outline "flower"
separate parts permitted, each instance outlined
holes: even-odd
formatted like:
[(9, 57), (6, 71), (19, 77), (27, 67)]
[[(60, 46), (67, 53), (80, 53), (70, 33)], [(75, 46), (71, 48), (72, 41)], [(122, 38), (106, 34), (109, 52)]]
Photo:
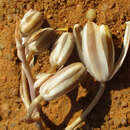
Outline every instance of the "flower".
[(51, 28), (43, 28), (45, 29), (41, 29), (32, 34), (32, 35), (28, 40), (25, 45), (28, 49), (29, 51), (33, 51), (35, 53), (39, 53), (49, 48), (51, 44), (55, 41), (56, 35), (55, 31)]
[(52, 66), (56, 66), (60, 67), (64, 65), (68, 59), (71, 54), (74, 47), (74, 39), (72, 33), (66, 32), (62, 33), (62, 34), (57, 41), (56, 40), (55, 46), (51, 53), (50, 57), (49, 61), (50, 60), (51, 67)]
[(110, 80), (120, 68), (124, 60), (128, 50), (130, 39), (130, 22), (126, 22), (126, 28), (124, 38), (122, 53), (121, 53), (120, 57), (116, 63), (115, 62), (115, 51), (111, 34), (108, 28), (108, 26), (104, 25), (99, 26), (92, 22), (89, 22), (83, 27), (83, 31), (80, 26), (76, 24), (74, 27), (74, 35), (76, 43), (77, 48), (80, 55), (80, 58), (82, 62), (86, 65), (87, 69), (87, 70), (96, 80), (100, 82), (104, 82)]
[(40, 95), (41, 96), (42, 96), (44, 100), (48, 101), (67, 93), (68, 92), (72, 90), (80, 79), (84, 72), (85, 72), (85, 68), (83, 64), (79, 62), (71, 64), (66, 67), (65, 67), (61, 70), (57, 72), (56, 73), (54, 76), (50, 77), (47, 81), (42, 84), (39, 91)]
[(84, 74), (85, 70), (85, 68), (83, 64), (79, 62), (66, 66), (68, 67), (65, 67), (61, 70), (57, 72), (56, 73), (55, 75), (51, 77), (42, 84), (39, 91), (40, 94), (33, 100), (29, 107), (27, 114), (26, 119), (29, 119), (30, 118), (32, 113), (34, 109), (38, 104), (41, 100), (48, 101), (52, 100), (62, 95), (67, 93), (73, 89), (79, 81), (80, 80), (82, 75)]
[(21, 21), (20, 25), (20, 29), (21, 33), (25, 36), (30, 34), (34, 32), (41, 27), (41, 26), (43, 22), (42, 16), (41, 13), (35, 10), (30, 9), (24, 16)]

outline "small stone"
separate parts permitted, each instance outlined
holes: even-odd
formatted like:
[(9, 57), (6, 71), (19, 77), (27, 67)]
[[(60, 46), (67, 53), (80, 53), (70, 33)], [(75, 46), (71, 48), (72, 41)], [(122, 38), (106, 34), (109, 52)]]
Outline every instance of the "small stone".
[(86, 18), (90, 21), (94, 21), (96, 17), (96, 10), (94, 9), (89, 9), (86, 14)]
[(128, 107), (128, 103), (123, 101), (121, 104), (121, 107), (124, 108)]
[(130, 123), (130, 111), (128, 111), (126, 115), (127, 121), (129, 125)]

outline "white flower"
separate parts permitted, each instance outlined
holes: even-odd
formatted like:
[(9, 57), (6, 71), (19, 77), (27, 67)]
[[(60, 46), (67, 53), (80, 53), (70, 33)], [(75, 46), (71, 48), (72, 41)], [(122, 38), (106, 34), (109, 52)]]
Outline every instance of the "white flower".
[(69, 65), (56, 73), (56, 74), (49, 79), (41, 85), (39, 93), (40, 93), (40, 96), (42, 96), (44, 100), (48, 101), (56, 98), (57, 97), (58, 97), (72, 90), (76, 84), (80, 79), (80, 78), (83, 74), (85, 72), (85, 68), (82, 63), (74, 63), (70, 65)]
[(103, 25), (99, 26), (92, 22), (88, 22), (83, 28), (83, 31), (82, 28), (81, 30), (79, 25), (75, 25), (74, 28), (74, 34), (78, 51), (80, 56), (81, 61), (86, 65), (88, 71), (97, 81), (104, 82), (111, 79), (119, 69), (121, 66), (124, 60), (128, 50), (130, 39), (130, 22), (128, 22), (126, 23), (126, 27), (124, 39), (122, 52), (117, 62), (115, 64), (115, 51), (113, 43), (111, 34), (109, 31), (108, 27), (105, 25)]
[(50, 58), (50, 63), (52, 66), (56, 66), (60, 67), (65, 64), (71, 54), (74, 47), (74, 39), (72, 34), (68, 32), (64, 32), (59, 38), (56, 42), (55, 46), (51, 53)]
[(32, 35), (29, 39), (25, 45), (26, 46), (27, 46), (29, 51), (32, 51), (36, 53), (39, 53), (49, 48), (52, 43), (54, 42), (56, 35), (55, 31), (51, 28), (43, 28), (45, 29), (41, 29), (32, 34)]
[(81, 78), (81, 77), (85, 71), (85, 68), (82, 63), (74, 63), (70, 65), (69, 65), (61, 70), (57, 72), (56, 73), (55, 75), (51, 77), (41, 85), (39, 92), (40, 93), (39, 96), (38, 96), (34, 99), (30, 105), (26, 118), (28, 119), (30, 118), (32, 113), (34, 109), (38, 104), (41, 100), (48, 101), (49, 101), (58, 97), (72, 90), (79, 81)]
[(23, 35), (28, 35), (34, 32), (41, 27), (42, 23), (43, 23), (43, 19), (41, 13), (35, 10), (30, 9), (24, 16), (21, 21), (20, 26), (20, 30)]

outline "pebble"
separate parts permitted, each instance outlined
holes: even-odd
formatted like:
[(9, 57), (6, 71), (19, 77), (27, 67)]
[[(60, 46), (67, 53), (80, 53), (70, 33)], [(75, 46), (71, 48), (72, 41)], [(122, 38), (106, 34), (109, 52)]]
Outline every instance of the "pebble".
[(90, 21), (94, 21), (96, 17), (96, 10), (94, 9), (89, 9), (86, 13), (86, 18)]

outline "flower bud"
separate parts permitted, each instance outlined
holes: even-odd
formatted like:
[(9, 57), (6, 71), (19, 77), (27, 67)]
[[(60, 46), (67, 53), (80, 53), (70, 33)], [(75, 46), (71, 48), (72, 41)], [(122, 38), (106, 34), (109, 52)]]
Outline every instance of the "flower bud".
[(58, 97), (72, 90), (76, 84), (80, 79), (80, 78), (83, 74), (85, 72), (85, 68), (82, 63), (74, 63), (70, 65), (69, 65), (56, 73), (55, 75), (50, 78), (44, 83), (43, 84), (41, 87), (39, 92), (41, 96), (42, 96), (44, 100), (48, 101), (56, 98), (57, 97)]
[(41, 13), (35, 10), (32, 10), (32, 9), (28, 11), (24, 16), (21, 21), (20, 26), (21, 33), (25, 36), (26, 34), (26, 36), (34, 32), (41, 27), (41, 26), (43, 22), (42, 16)]
[(57, 66), (59, 67), (65, 64), (71, 54), (74, 47), (74, 39), (72, 34), (68, 32), (64, 32), (57, 41), (53, 50), (52, 51), (51, 55), (50, 56), (50, 64), (53, 66)]
[(28, 41), (26, 45), (26, 46), (28, 45), (29, 52), (30, 51), (34, 51), (32, 52), (38, 53), (43, 51), (49, 48), (52, 43), (54, 42), (56, 35), (55, 31), (51, 28), (43, 28), (45, 29), (41, 29), (34, 33), (33, 34)]

